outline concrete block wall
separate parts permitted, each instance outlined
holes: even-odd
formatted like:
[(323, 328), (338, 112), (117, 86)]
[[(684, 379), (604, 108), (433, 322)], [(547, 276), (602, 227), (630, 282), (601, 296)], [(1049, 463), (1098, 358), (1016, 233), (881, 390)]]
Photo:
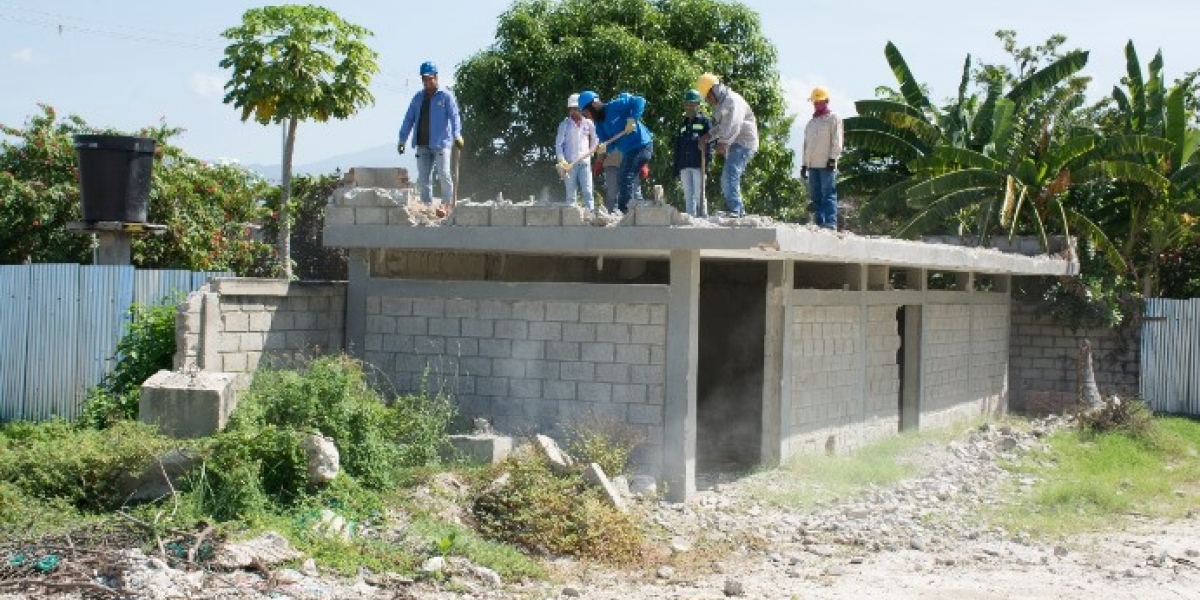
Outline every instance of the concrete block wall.
[(538, 284), (543, 297), (532, 299), (505, 298), (513, 286), (494, 282), (463, 282), (458, 289), (471, 291), (466, 298), (369, 294), (366, 299), (366, 332), (364, 359), (382, 369), (399, 389), (418, 390), (423, 380), (454, 392), (462, 418), (491, 417), (496, 430), (510, 435), (537, 432), (556, 434), (572, 424), (591, 418), (624, 422), (642, 431), (647, 443), (638, 453), (642, 461), (656, 464), (661, 461), (664, 425), (666, 324), (667, 303), (567, 300), (557, 298), (587, 296), (590, 286), (578, 284)]
[(1007, 371), (1008, 300), (1006, 295), (996, 294), (992, 298), (967, 304), (928, 304), (924, 310), (925, 331), (923, 384), (924, 388), (920, 419), (922, 429), (943, 427), (982, 416), (1001, 414), (1007, 410), (1008, 384)]
[(1057, 412), (1070, 409), (1078, 397), (1080, 345), (1085, 339), (1090, 342), (1096, 379), (1102, 394), (1137, 395), (1139, 386), (1140, 337), (1137, 329), (1126, 332), (1107, 328), (1087, 328), (1076, 330), (1058, 323), (1037, 303), (1014, 300), (1012, 307), (1012, 325), (1010, 339), (1010, 405), (1013, 410), (1036, 413)]
[(790, 421), (791, 435), (789, 446), (792, 452), (842, 451), (848, 442), (858, 437), (852, 433), (862, 420), (861, 407), (856, 400), (861, 385), (862, 321), (862, 308), (855, 302), (846, 306), (822, 306), (798, 305), (793, 307), (791, 329), (793, 338), (790, 387), (792, 394)]
[(174, 362), (175, 370), (199, 369), (229, 373), (246, 373), (255, 370), (265, 359), (278, 360), (282, 365), (291, 360), (344, 350), (346, 287), (345, 282), (289, 282), (272, 279), (230, 278), (213, 280), (188, 296), (177, 313), (177, 351)]
[(957, 407), (967, 399), (970, 388), (971, 349), (970, 344), (971, 322), (971, 306), (964, 304), (932, 304), (924, 306), (923, 357), (924, 366), (922, 374), (923, 392), (921, 404), (921, 422), (924, 427), (936, 413)]
[(897, 316), (899, 305), (884, 304), (868, 306), (865, 404), (863, 441), (875, 440), (895, 434), (899, 427), (898, 405), (900, 390), (900, 375), (897, 360), (897, 353), (901, 346)]

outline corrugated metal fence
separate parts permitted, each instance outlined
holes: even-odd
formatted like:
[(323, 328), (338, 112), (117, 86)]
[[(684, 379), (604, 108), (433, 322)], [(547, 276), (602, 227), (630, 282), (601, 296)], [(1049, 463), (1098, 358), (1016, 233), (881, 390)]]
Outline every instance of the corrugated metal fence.
[(210, 277), (229, 274), (172, 270), (137, 270), (129, 266), (88, 266), (68, 264), (37, 264), (33, 265), (0, 265), (0, 422), (16, 420), (45, 420), (55, 416), (71, 419), (76, 416), (89, 388), (97, 384), (110, 366), (111, 358), (128, 322), (128, 309), (132, 303), (153, 304), (176, 292), (186, 293), (196, 289)]
[(1200, 415), (1200, 299), (1176, 300), (1155, 298), (1146, 301), (1141, 340), (1140, 395), (1156, 412), (1193, 415)]

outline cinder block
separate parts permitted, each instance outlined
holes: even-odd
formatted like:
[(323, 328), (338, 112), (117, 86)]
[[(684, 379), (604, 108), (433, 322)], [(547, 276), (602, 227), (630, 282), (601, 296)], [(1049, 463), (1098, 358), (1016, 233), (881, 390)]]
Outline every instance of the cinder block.
[(408, 170), (400, 168), (354, 167), (349, 172), (348, 181), (356, 187), (367, 188), (406, 188), (409, 184)]
[(526, 207), (522, 206), (491, 206), (490, 223), (492, 227), (520, 227), (525, 225), (525, 213)]
[(563, 208), (562, 213), (562, 225), (566, 227), (583, 226), (588, 224), (590, 215), (589, 211), (584, 207), (576, 205), (572, 205)]
[(452, 435), (448, 436), (451, 445), (462, 457), (475, 462), (494, 464), (501, 462), (511, 453), (513, 446), (513, 441), (511, 437), (486, 434), (476, 435)]
[(562, 214), (565, 207), (550, 205), (534, 205), (525, 208), (525, 225), (531, 227), (557, 227), (562, 225)]
[(673, 217), (678, 212), (673, 207), (667, 206), (638, 206), (634, 211), (634, 226), (651, 226), (662, 227), (671, 226)]
[(485, 205), (477, 205), (461, 203), (454, 208), (453, 215), (453, 224), (457, 226), (476, 227), (485, 227), (490, 225), (490, 216), (492, 211), (492, 207)]
[(324, 221), (326, 225), (352, 225), (355, 221), (355, 208), (348, 206), (335, 206), (326, 206), (325, 217)]
[(384, 225), (388, 224), (388, 213), (390, 209), (375, 207), (359, 207), (355, 209), (355, 224), (362, 225), (367, 225), (371, 224), (378, 225)]
[(210, 435), (223, 429), (236, 405), (236, 392), (240, 385), (238, 375), (233, 373), (201, 371), (186, 373), (161, 370), (141, 385), (139, 404), (139, 421), (156, 425), (163, 434), (178, 438), (194, 438)]

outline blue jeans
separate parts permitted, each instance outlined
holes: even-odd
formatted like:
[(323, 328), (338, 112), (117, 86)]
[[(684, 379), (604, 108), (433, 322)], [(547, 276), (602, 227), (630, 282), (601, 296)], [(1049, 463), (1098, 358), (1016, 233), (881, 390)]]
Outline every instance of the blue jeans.
[(740, 191), (740, 182), (749, 162), (755, 152), (741, 145), (733, 144), (726, 150), (723, 170), (721, 176), (722, 191), (725, 197), (726, 208), (730, 212), (740, 216), (744, 215), (744, 208)]
[(680, 178), (682, 185), (685, 201), (686, 210), (689, 215), (694, 216), (706, 214), (706, 210), (703, 206), (698, 207), (698, 203), (701, 202), (702, 192), (702, 187), (704, 184), (704, 177), (702, 171), (698, 168), (685, 168), (680, 170)]
[(820, 227), (837, 230), (838, 226), (836, 180), (837, 169), (815, 168), (809, 167), (808, 172), (808, 182), (811, 200), (814, 206), (814, 223)]
[(642, 166), (649, 162), (652, 157), (652, 144), (647, 144), (641, 148), (630, 152), (623, 152), (620, 170), (620, 178), (621, 186), (618, 201), (618, 210), (623, 213), (627, 212), (630, 199), (639, 197), (636, 188), (640, 186), (640, 171)]
[(416, 149), (416, 154), (418, 170), (418, 186), (422, 203), (432, 204), (432, 197), (433, 183), (431, 177), (435, 167), (443, 202), (448, 203), (453, 203), (455, 199), (450, 167), (451, 148), (434, 148), (423, 146)]
[(566, 204), (574, 205), (577, 191), (581, 194), (585, 205), (589, 210), (594, 210), (594, 196), (592, 175), (590, 163), (585, 160), (573, 166), (565, 178), (566, 196)]
[(604, 204), (606, 209), (611, 213), (616, 209), (620, 186), (620, 167), (619, 166), (607, 166), (603, 168), (604, 186)]

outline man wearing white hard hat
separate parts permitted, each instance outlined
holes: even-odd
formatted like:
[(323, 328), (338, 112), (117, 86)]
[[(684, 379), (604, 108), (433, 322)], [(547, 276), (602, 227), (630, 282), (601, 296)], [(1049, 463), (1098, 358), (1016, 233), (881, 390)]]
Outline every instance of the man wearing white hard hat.
[(577, 194), (581, 195), (584, 205), (590, 210), (594, 210), (594, 190), (589, 158), (598, 145), (594, 122), (583, 115), (579, 106), (579, 94), (572, 94), (567, 101), (568, 115), (559, 125), (556, 136), (555, 149), (559, 170), (564, 179), (566, 191), (566, 202), (569, 206), (575, 203)]

